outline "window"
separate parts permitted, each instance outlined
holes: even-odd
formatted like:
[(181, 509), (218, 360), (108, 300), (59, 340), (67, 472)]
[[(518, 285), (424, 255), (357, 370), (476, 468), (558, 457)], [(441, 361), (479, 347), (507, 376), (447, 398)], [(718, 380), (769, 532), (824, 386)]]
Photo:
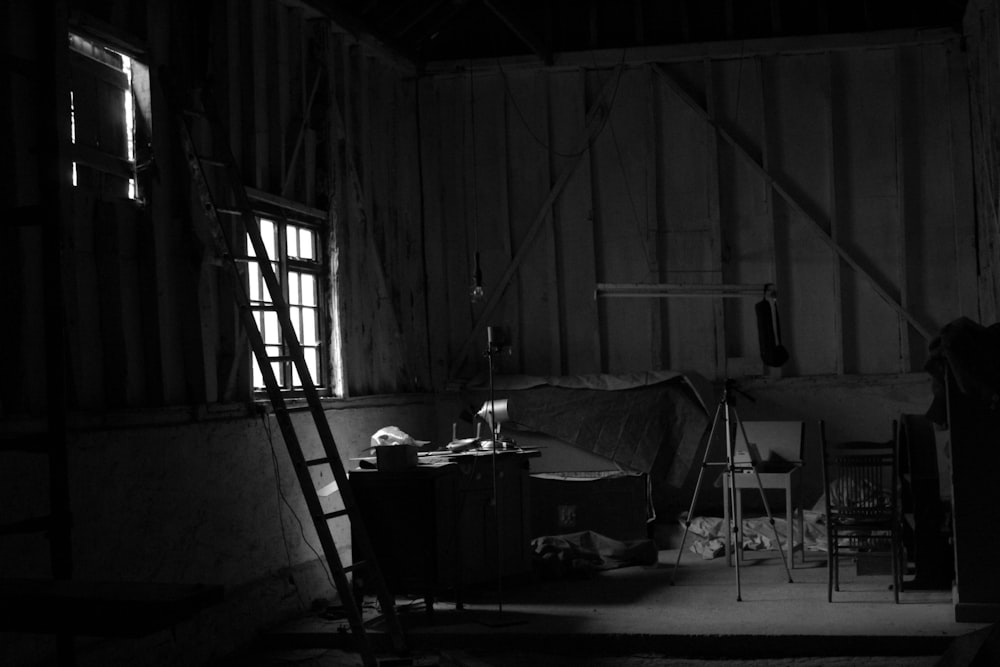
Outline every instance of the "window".
[[(284, 211), (275, 206), (275, 211), (259, 211), (258, 220), (268, 259), (281, 287), (284, 299), (288, 305), (292, 326), (301, 345), (306, 364), (314, 384), (321, 387), (327, 385), (324, 311), (323, 305), (325, 296), (323, 259), (324, 255), (323, 233), (325, 218), (307, 215), (306, 210)], [(247, 269), (248, 293), (255, 318), (270, 356), (285, 356), (289, 353), (273, 304), (273, 300), (263, 279), (259, 263), (263, 258), (256, 258), (251, 242), (247, 239), (248, 258)], [(286, 390), (299, 389), (303, 385), (292, 362), (276, 361), (271, 364), (280, 388)], [(254, 358), (252, 378), (255, 392), (266, 388), (260, 368)]]
[(140, 199), (137, 171), (138, 152), (149, 152), (145, 129), (148, 125), (136, 110), (149, 107), (138, 99), (135, 91), (148, 91), (148, 80), (148, 70), (139, 62), (99, 40), (75, 33), (69, 33), (71, 83), (70, 105), (72, 180), (74, 186), (89, 188), (105, 198)]

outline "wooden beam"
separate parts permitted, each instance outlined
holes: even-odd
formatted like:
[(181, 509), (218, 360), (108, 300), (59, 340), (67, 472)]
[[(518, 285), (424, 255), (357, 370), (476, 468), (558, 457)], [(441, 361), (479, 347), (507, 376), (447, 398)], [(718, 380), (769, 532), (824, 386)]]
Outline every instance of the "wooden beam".
[(656, 64), (654, 68), (669, 87), (708, 123), (714, 127), (719, 136), (733, 147), (768, 183), (775, 192), (785, 200), (787, 205), (812, 225), (813, 229), (826, 244), (847, 264), (860, 276), (865, 279), (876, 293), (909, 322), (911, 326), (927, 340), (931, 340), (931, 333), (908, 311), (868, 272), (840, 245), (826, 232), (822, 223), (780, 183), (766, 170), (758, 162), (744, 146), (709, 115), (701, 105), (691, 97), (662, 65)]
[(302, 0), (305, 5), (321, 13), (360, 42), (379, 51), (385, 55), (390, 62), (410, 73), (416, 72), (417, 58), (411, 53), (380, 34), (378, 30), (372, 26), (362, 18), (343, 8), (344, 3), (333, 0)]
[(595, 291), (595, 298), (663, 298), (690, 297), (745, 298), (753, 297), (759, 299), (776, 294), (773, 285), (722, 284), (718, 283), (695, 284), (675, 283), (597, 283)]
[(548, 65), (552, 64), (553, 57), (551, 48), (535, 34), (534, 30), (512, 12), (502, 0), (483, 0), (484, 5), (491, 11), (527, 46), (542, 60)]
[[(623, 63), (633, 67), (644, 65), (681, 62), (699, 62), (705, 58), (720, 60), (739, 58), (755, 55), (823, 54), (832, 51), (850, 51), (888, 47), (929, 45), (960, 41), (962, 35), (949, 27), (923, 30), (913, 29), (831, 35), (818, 35), (697, 43), (686, 43), (628, 48), (623, 55), (622, 48), (614, 48), (554, 53), (552, 66), (556, 68), (579, 68), (612, 67)], [(520, 69), (536, 69), (538, 65), (536, 56), (516, 56), (503, 58), (488, 58), (453, 60), (436, 60), (423, 66), (423, 73), (453, 75), (456, 70), (494, 72), (499, 63), (508, 73)]]
[(619, 67), (613, 76), (609, 77), (586, 117), (583, 131), (571, 152), (571, 156), (559, 175), (539, 209), (521, 244), (493, 290), (479, 317), (460, 348), (449, 368), (448, 378), (453, 380), (453, 372), (460, 368), (469, 353), (476, 338), (483, 330), (487, 321), (499, 303), (511, 281), (545, 221), (551, 213), (551, 207), (563, 190), (575, 170), (589, 150), (589, 145), (604, 126), (611, 109), (607, 104), (622, 72), (623, 68)]
[(309, 119), (315, 98), (317, 92), (324, 73), (323, 68), (317, 68), (316, 77), (311, 90), (306, 107), (303, 112), (301, 124), (292, 153), (288, 161), (281, 191), (282, 197), (287, 197), (293, 174), (309, 123)]

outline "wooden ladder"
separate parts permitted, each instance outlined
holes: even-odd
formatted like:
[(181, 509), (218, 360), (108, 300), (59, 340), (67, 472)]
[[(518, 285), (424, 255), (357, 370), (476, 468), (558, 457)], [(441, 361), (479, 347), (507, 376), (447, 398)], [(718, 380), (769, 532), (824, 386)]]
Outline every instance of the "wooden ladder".
[[(188, 168), (202, 204), (202, 211), (216, 251), (233, 279), (240, 318), (261, 372), (274, 415), (278, 422), (326, 560), (365, 665), (378, 665), (375, 650), (363, 619), (361, 608), (347, 575), (354, 571), (375, 591), (393, 648), (398, 653), (407, 652), (406, 644), (397, 613), (394, 597), (390, 595), (379, 567), (333, 436), (291, 319), (289, 308), (271, 264), (251, 201), (227, 139), (228, 135), (207, 91), (202, 90), (181, 106), (166, 69), (160, 69), (166, 95), (183, 147)], [(323, 448), (323, 456), (306, 460), (281, 387), (278, 383), (272, 363), (292, 363), (301, 382), (301, 390), (308, 407), (295, 409), (309, 412)], [(279, 322), (284, 350), (281, 356), (269, 355), (254, 314), (259, 305), (252, 306), (238, 261), (256, 261), (271, 298), (268, 309), (274, 311)], [(328, 513), (323, 507), (311, 473), (320, 467), (330, 470), (343, 501), (344, 509)], [(348, 565), (343, 564), (330, 528), (330, 521), (348, 518), (352, 529), (353, 552), (363, 558)], [(234, 230), (242, 227), (254, 250), (254, 257), (241, 258), (233, 245), (238, 232), (227, 235), (220, 222), (220, 216), (228, 216), (235, 220)], [(218, 190), (229, 191), (232, 201), (223, 207), (216, 204)], [(195, 136), (200, 137), (199, 145), (211, 145), (212, 149), (198, 150)], [(207, 168), (212, 170), (213, 180), (206, 175)]]

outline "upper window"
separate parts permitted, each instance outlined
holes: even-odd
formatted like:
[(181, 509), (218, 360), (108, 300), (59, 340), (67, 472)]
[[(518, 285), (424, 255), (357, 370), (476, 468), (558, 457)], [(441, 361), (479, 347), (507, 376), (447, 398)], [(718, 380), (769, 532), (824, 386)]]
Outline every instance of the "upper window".
[[(322, 306), (325, 296), (323, 276), (323, 219), (309, 216), (300, 211), (284, 211), (277, 208), (259, 212), (258, 218), (262, 238), (270, 264), (277, 278), (288, 306), (292, 326), (301, 345), (306, 365), (314, 385), (321, 387), (327, 384), (324, 324), (325, 310)], [(248, 258), (247, 269), (248, 293), (255, 318), (270, 357), (288, 356), (289, 350), (273, 306), (273, 299), (264, 281), (259, 264), (264, 259), (256, 257), (251, 242), (247, 239)], [(285, 390), (295, 390), (303, 386), (295, 365), (289, 361), (271, 362), (274, 373), (280, 387)], [(253, 360), (253, 386), (257, 392), (266, 388), (258, 362)]]
[(86, 188), (105, 198), (141, 199), (136, 170), (137, 154), (148, 142), (140, 140), (144, 134), (135, 93), (137, 79), (148, 80), (146, 68), (139, 62), (99, 41), (80, 34), (69, 33), (71, 83), (70, 102), (72, 177), (73, 185)]

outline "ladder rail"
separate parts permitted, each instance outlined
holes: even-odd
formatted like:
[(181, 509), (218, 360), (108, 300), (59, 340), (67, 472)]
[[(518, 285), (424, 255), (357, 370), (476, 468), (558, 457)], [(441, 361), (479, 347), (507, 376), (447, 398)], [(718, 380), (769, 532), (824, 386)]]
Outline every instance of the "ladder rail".
[[(235, 284), (234, 290), (241, 322), (261, 372), (274, 415), (281, 431), (335, 585), (346, 610), (352, 633), (361, 642), (366, 663), (371, 664), (373, 651), (347, 571), (354, 568), (344, 566), (328, 522), (340, 512), (326, 513), (316, 489), (288, 407), (254, 314), (255, 307), (248, 295), (238, 257), (220, 222), (214, 195), (185, 114), (174, 112), (190, 173), (202, 204), (210, 238)], [(263, 241), (257, 217), (228, 142), (223, 140), (214, 150), (223, 152), (220, 159), (211, 161), (214, 168), (221, 168), (227, 176), (243, 228), (251, 244), (282, 333), (282, 344), (296, 371), (328, 465), (340, 492), (346, 514), (351, 522), (354, 542), (362, 555), (366, 574), (374, 587), (395, 649), (405, 651), (406, 645), (393, 598), (389, 593), (377, 562), (367, 530), (360, 516), (352, 489), (317, 389), (305, 359), (303, 349), (291, 320), (289, 307)], [(226, 135), (206, 93), (202, 92), (204, 119), (210, 124), (211, 137)], [(167, 99), (174, 103), (169, 74), (161, 67), (161, 75), (169, 92)]]

